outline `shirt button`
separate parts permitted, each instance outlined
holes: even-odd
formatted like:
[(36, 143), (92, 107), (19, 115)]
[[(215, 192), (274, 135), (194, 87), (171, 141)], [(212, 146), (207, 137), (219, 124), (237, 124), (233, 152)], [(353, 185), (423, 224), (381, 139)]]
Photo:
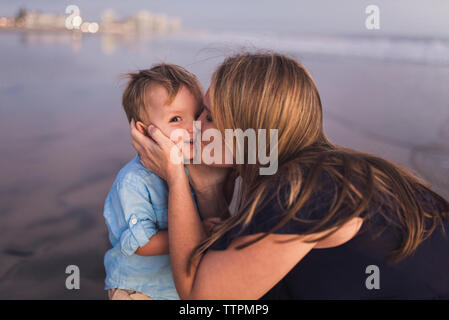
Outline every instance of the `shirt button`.
[(134, 218), (131, 220), (131, 224), (134, 225), (137, 223), (137, 219), (135, 218)]

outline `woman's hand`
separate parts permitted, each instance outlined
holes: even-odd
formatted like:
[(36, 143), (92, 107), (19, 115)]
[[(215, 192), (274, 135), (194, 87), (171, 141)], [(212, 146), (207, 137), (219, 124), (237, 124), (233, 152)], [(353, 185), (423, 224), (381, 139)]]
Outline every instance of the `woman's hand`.
[[(138, 131), (135, 125), (135, 122), (132, 118), (130, 125), (130, 132), (132, 139), (132, 145), (136, 150), (140, 158), (142, 165), (163, 179), (169, 184), (181, 174), (185, 174), (185, 173), (182, 161), (182, 151), (179, 146), (175, 144), (157, 128), (151, 125), (149, 126), (148, 131), (149, 138)], [(179, 157), (176, 159), (172, 158), (174, 157)]]
[(213, 218), (208, 218), (203, 220), (202, 223), (205, 231), (208, 236), (212, 233), (215, 227), (223, 221), (223, 220), (217, 217), (211, 217)]

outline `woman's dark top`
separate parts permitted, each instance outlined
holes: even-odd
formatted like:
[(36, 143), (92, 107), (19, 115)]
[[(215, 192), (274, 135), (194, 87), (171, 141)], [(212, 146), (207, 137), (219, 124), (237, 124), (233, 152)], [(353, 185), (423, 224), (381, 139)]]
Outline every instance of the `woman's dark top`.
[[(395, 222), (389, 222), (377, 211), (368, 217), (355, 237), (340, 246), (323, 249), (313, 249), (278, 283), (261, 299), (449, 299), (449, 221), (445, 219), (444, 226), (447, 236), (443, 232), (439, 226), (428, 239), (424, 240), (412, 255), (397, 263), (388, 262), (387, 255), (400, 244), (401, 234)], [(327, 175), (323, 174), (313, 195), (295, 216), (304, 219), (317, 219), (326, 215), (329, 211), (335, 190), (335, 186)], [(283, 211), (276, 198), (255, 215), (249, 226), (240, 233), (241, 236), (263, 232), (267, 232), (280, 221), (280, 217)], [(231, 230), (211, 246), (211, 250), (225, 250), (233, 239), (240, 231), (240, 226)], [(291, 220), (276, 232), (282, 234), (300, 234), (309, 227), (295, 220)], [(421, 199), (427, 205), (432, 205), (432, 198)], [(374, 209), (379, 211), (384, 209)]]

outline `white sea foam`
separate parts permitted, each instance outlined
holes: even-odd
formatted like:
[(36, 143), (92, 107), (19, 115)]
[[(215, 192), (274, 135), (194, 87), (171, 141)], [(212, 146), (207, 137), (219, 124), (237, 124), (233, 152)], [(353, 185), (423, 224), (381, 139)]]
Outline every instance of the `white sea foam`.
[(449, 66), (449, 40), (445, 39), (422, 39), (398, 37), (387, 37), (375, 36), (371, 37), (353, 36), (285, 36), (232, 33), (226, 32), (221, 33), (203, 32), (197, 32), (193, 33), (186, 33), (176, 36), (179, 39), (183, 39), (189, 41), (200, 42), (210, 46), (219, 45), (233, 47), (238, 46), (248, 48), (267, 48), (287, 52), (305, 54), (313, 54), (336, 57), (352, 57), (365, 58), (386, 61), (426, 64), (444, 66)]

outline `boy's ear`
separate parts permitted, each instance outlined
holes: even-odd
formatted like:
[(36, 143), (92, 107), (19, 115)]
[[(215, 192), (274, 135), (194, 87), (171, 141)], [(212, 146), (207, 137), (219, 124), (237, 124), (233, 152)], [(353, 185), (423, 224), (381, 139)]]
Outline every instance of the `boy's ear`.
[(141, 133), (145, 135), (147, 135), (147, 128), (143, 122), (139, 121), (137, 121), (136, 126), (137, 130)]

